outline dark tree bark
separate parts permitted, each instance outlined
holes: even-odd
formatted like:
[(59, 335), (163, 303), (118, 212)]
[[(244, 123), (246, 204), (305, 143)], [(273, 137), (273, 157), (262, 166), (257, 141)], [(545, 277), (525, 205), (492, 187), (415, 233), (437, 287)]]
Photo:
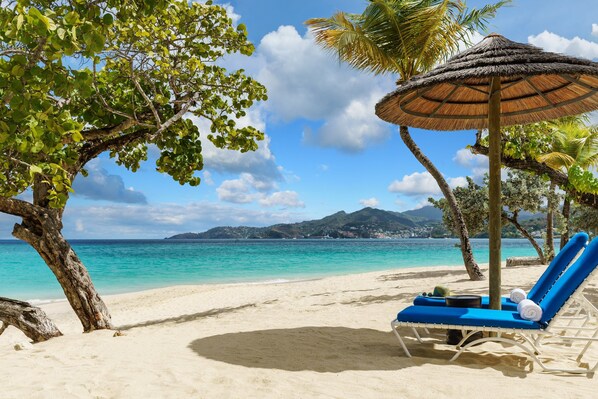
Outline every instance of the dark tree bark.
[(0, 321), (2, 324), (0, 327), (0, 334), (2, 334), (7, 327), (11, 325), (20, 330), (29, 338), (34, 342), (42, 342), (54, 337), (63, 335), (56, 326), (46, 315), (40, 308), (33, 306), (26, 302), (0, 297)]
[(42, 223), (35, 221), (24, 219), (22, 223), (14, 225), (13, 235), (31, 245), (40, 255), (56, 277), (62, 288), (66, 297), (82, 324), (84, 332), (88, 332), (99, 329), (108, 329), (112, 328), (111, 318), (107, 308), (97, 292), (91, 280), (89, 273), (67, 241), (63, 237), (61, 233), (62, 224), (60, 220), (49, 213)]
[[(579, 192), (569, 184), (568, 176), (563, 172), (550, 168), (546, 164), (530, 159), (517, 159), (502, 154), (502, 165), (512, 168), (535, 173), (541, 176), (546, 176), (554, 183), (566, 192), (570, 199), (575, 200), (578, 204), (586, 205), (598, 210), (598, 195), (594, 194)], [(470, 147), (471, 151), (475, 154), (488, 155), (488, 149), (477, 141), (474, 145)]]
[(415, 157), (435, 179), (448, 203), (452, 213), (455, 224), (455, 229), (460, 240), (460, 247), (465, 267), (471, 280), (484, 280), (485, 278), (474, 259), (467, 229), (463, 216), (452, 191), (452, 190), (442, 175), (429, 159), (423, 153), (411, 137), (407, 126), (400, 126), (400, 135), (402, 140)]
[(111, 318), (107, 308), (97, 292), (91, 280), (89, 273), (69, 244), (62, 235), (62, 215), (63, 209), (56, 209), (50, 208), (47, 196), (48, 187), (41, 177), (35, 180), (33, 187), (33, 203), (11, 198), (0, 197), (0, 211), (21, 217), (23, 222), (14, 225), (12, 235), (26, 242), (37, 251), (56, 277), (62, 288), (66, 297), (82, 324), (84, 332), (88, 332), (99, 329), (108, 329), (112, 328)]
[(518, 231), (529, 241), (536, 251), (540, 260), (542, 264), (546, 264), (547, 262), (541, 247), (538, 244), (532, 236), (518, 221), (518, 216), (516, 211), (512, 216), (504, 215), (503, 213), (503, 217), (515, 226)]
[(565, 196), (562, 209), (563, 222), (564, 224), (561, 234), (560, 245), (560, 250), (567, 244), (569, 240), (570, 230), (569, 221), (570, 217), (571, 201), (569, 197), (566, 194)]

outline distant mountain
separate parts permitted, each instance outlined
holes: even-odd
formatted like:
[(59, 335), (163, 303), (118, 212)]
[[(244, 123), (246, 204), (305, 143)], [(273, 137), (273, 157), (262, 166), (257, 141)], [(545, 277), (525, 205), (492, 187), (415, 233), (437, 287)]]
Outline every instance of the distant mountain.
[(421, 220), (435, 221), (439, 222), (442, 221), (442, 211), (434, 206), (429, 205), (418, 209), (406, 211), (401, 214), (408, 217), (415, 221), (423, 221)]
[[(368, 207), (352, 213), (341, 211), (325, 217), (321, 219), (289, 224), (278, 224), (266, 227), (230, 226), (216, 227), (201, 233), (185, 233), (172, 236), (166, 239), (289, 239), (312, 238), (394, 238), (429, 237), (438, 238), (449, 237), (453, 236), (442, 224), (442, 212), (432, 206), (426, 206), (419, 209), (402, 212), (387, 211)], [(533, 236), (540, 236), (546, 227), (546, 217), (542, 214), (532, 214), (523, 212), (520, 216), (520, 222)], [(510, 224), (503, 228), (503, 237), (514, 238), (522, 237), (520, 233)], [(487, 237), (487, 233), (483, 232), (475, 236), (480, 238)]]
[(185, 233), (172, 236), (167, 239), (227, 239), (292, 238), (366, 238), (407, 237), (417, 236), (428, 237), (432, 228), (431, 224), (437, 224), (440, 219), (435, 212), (428, 210), (423, 210), (408, 211), (414, 214), (385, 211), (368, 207), (352, 213), (341, 211), (318, 220), (305, 221), (300, 223), (286, 224), (279, 224), (266, 227), (217, 227), (202, 233)]

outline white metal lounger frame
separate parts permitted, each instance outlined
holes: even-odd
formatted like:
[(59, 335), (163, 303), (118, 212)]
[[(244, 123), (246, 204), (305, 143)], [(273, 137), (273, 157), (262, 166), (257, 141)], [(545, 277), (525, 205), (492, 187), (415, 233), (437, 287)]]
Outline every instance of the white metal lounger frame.
[[(519, 329), (431, 323), (409, 322), (400, 322), (395, 319), (391, 323), (391, 327), (407, 357), (412, 357), (397, 329), (401, 327), (411, 328), (418, 342), (423, 343), (423, 341), (415, 328), (448, 329), (462, 330), (464, 337), (455, 347), (459, 350), (449, 361), (454, 361), (466, 350), (470, 347), (485, 342), (501, 342), (517, 346), (526, 352), (545, 372), (562, 372), (593, 375), (598, 368), (598, 361), (591, 367), (581, 368), (581, 360), (593, 342), (598, 341), (598, 326), (587, 326), (593, 316), (598, 316), (598, 310), (583, 296), (582, 292), (593, 276), (598, 275), (598, 269), (595, 269), (563, 306), (546, 329)], [(547, 367), (538, 356), (540, 352), (538, 347), (542, 338), (552, 336), (564, 341), (582, 341), (587, 343), (578, 354), (576, 360), (579, 367), (567, 369)], [(466, 344), (464, 343), (477, 332), (494, 332), (498, 335), (476, 339)], [(575, 335), (567, 335), (555, 334), (558, 332), (565, 333), (569, 331), (575, 331)], [(559, 325), (560, 319), (569, 321), (568, 325)], [(582, 325), (574, 325), (574, 320), (580, 320)], [(513, 334), (515, 337), (504, 337), (503, 334)], [(568, 315), (571, 311), (575, 312), (573, 316)]]

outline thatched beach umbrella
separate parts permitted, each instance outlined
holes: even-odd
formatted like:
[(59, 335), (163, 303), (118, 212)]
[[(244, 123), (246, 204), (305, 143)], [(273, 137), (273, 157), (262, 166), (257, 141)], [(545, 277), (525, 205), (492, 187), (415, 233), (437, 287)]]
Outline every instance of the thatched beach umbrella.
[(383, 120), (404, 126), (409, 126), (432, 130), (489, 129), (489, 192), (490, 306), (494, 309), (500, 309), (500, 260), (501, 209), (500, 192), (501, 140), (500, 127), (537, 122), (587, 112), (598, 109), (598, 63), (586, 60), (543, 51), (533, 46), (514, 42), (496, 34), (491, 34), (476, 45), (452, 58), (446, 63), (425, 74), (420, 75), (398, 86), (396, 90), (383, 98), (376, 106), (376, 114)]

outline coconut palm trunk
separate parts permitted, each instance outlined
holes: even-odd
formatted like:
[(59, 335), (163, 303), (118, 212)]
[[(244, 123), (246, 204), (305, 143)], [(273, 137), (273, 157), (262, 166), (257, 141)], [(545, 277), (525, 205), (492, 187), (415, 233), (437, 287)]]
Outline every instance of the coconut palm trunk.
[[(339, 12), (328, 18), (314, 18), (306, 21), (317, 43), (354, 68), (371, 72), (375, 74), (392, 74), (398, 77), (397, 83), (404, 82), (417, 75), (427, 71), (456, 52), (464, 40), (468, 42), (472, 33), (485, 30), (488, 19), (494, 17), (498, 9), (511, 0), (503, 0), (478, 8), (466, 8), (461, 0), (441, 0), (419, 1), (395, 0), (367, 1), (367, 6), (361, 14)], [(403, 141), (414, 155), (438, 183), (452, 210), (461, 244), (464, 262), (471, 279), (478, 280), (484, 278), (473, 258), (467, 230), (462, 215), (450, 188), (440, 173), (412, 140), (407, 128), (402, 126), (400, 132)]]
[(458, 234), (460, 241), (460, 246), (464, 264), (470, 279), (476, 281), (486, 279), (474, 259), (468, 232), (462, 212), (450, 187), (443, 176), (426, 155), (421, 150), (410, 135), (409, 130), (407, 126), (400, 126), (400, 135), (403, 142), (415, 157), (426, 169), (436, 181), (448, 203), (452, 214), (455, 225), (455, 230)]

